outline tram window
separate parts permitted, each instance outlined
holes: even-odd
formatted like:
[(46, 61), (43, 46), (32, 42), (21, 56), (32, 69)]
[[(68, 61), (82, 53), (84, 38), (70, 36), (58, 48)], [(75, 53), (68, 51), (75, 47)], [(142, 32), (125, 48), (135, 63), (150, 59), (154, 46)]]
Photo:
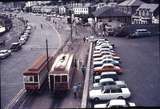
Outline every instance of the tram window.
[(66, 82), (67, 80), (67, 76), (65, 75), (63, 76), (62, 77), (62, 82)]
[(29, 81), (32, 82), (33, 81), (33, 77), (31, 77), (33, 76), (29, 77)]
[(34, 76), (34, 82), (38, 82), (38, 77), (36, 76)]
[(60, 82), (60, 76), (55, 76), (55, 82)]

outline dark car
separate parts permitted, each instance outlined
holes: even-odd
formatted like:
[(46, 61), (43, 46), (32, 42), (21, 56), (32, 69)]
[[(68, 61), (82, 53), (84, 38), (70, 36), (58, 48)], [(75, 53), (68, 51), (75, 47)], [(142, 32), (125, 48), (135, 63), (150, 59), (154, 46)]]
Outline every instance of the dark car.
[(132, 35), (131, 33), (130, 38), (143, 37), (147, 36), (151, 36), (151, 32), (146, 29), (136, 29), (136, 30)]
[(14, 42), (16, 43), (12, 43), (10, 49), (12, 51), (17, 51), (21, 49), (21, 43), (19, 42)]

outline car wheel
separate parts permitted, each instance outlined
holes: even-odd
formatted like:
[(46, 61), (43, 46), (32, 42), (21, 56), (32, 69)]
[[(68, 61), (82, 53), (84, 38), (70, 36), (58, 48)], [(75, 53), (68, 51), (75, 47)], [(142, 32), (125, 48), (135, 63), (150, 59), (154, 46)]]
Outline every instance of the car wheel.
[(120, 96), (116, 99), (125, 99), (121, 96)]
[(101, 99), (98, 98), (94, 98), (94, 102), (97, 102)]

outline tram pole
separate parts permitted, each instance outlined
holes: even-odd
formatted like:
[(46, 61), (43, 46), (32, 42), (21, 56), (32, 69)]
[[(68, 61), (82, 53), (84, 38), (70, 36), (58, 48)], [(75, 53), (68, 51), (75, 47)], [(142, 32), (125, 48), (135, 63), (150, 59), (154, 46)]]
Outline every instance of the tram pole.
[(48, 40), (46, 38), (46, 49), (47, 61), (47, 69), (49, 73), (49, 62), (48, 49)]

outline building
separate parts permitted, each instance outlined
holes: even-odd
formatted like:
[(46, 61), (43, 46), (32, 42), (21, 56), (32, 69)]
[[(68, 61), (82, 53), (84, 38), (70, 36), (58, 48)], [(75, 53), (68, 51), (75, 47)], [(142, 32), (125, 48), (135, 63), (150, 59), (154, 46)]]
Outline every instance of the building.
[(131, 15), (135, 13), (137, 8), (144, 3), (145, 2), (143, 2), (139, 0), (125, 0), (125, 1), (118, 4), (120, 10), (125, 13), (130, 14), (131, 14)]
[(131, 15), (120, 11), (120, 10), (115, 7), (111, 7), (105, 6), (107, 7), (104, 7), (95, 11), (94, 13), (93, 11), (94, 18), (95, 16), (95, 21), (98, 22), (100, 21), (105, 22), (110, 22), (112, 20), (118, 21), (126, 24), (131, 24)]
[(144, 3), (146, 4), (142, 4), (136, 11), (136, 12), (132, 17), (132, 24), (150, 24), (155, 23), (153, 22), (157, 19), (155, 18), (159, 13), (159, 7), (158, 9), (159, 5), (157, 4), (150, 4)]
[(90, 13), (90, 8), (91, 4), (89, 3), (73, 3), (68, 5), (69, 9), (72, 9), (75, 15), (89, 15)]
[(67, 7), (63, 5), (61, 6), (59, 6), (58, 9), (58, 13), (61, 14), (66, 14), (67, 12)]

